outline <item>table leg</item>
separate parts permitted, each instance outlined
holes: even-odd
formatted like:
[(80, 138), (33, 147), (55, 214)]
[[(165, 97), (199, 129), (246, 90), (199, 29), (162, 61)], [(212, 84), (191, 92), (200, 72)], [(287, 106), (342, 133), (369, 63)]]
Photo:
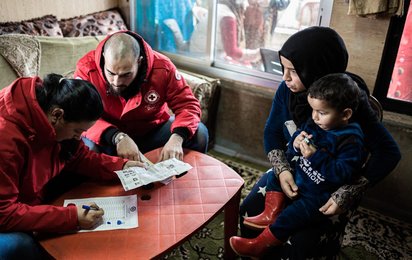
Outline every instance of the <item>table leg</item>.
[(236, 255), (232, 249), (230, 245), (229, 240), (231, 236), (237, 235), (238, 228), (239, 214), (239, 206), (241, 194), (241, 188), (231, 199), (224, 208), (224, 247), (225, 259), (236, 259)]

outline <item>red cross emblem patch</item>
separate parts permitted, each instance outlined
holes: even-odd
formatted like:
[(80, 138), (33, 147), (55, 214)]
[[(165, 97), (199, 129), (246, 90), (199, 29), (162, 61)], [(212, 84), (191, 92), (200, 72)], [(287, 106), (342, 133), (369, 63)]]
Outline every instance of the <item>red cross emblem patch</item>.
[(160, 97), (158, 93), (154, 90), (150, 90), (152, 91), (147, 92), (144, 98), (146, 102), (146, 103), (150, 104), (154, 104), (157, 103)]

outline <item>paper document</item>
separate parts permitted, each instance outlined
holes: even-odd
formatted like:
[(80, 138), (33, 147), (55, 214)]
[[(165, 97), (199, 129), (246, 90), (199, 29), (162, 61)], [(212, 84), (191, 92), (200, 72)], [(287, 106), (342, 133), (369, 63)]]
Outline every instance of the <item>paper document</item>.
[(129, 229), (138, 227), (137, 199), (137, 195), (132, 195), (128, 196), (104, 197), (99, 197), (79, 199), (69, 199), (64, 201), (64, 207), (71, 203), (78, 205), (87, 205), (91, 202), (95, 202), (98, 206), (104, 210), (103, 220), (100, 224), (93, 229), (89, 230), (81, 230), (78, 232), (87, 232), (108, 230), (121, 229)]
[(159, 181), (170, 180), (169, 178), (172, 176), (178, 175), (187, 171), (193, 167), (189, 164), (173, 158), (167, 160), (154, 164), (150, 166), (146, 169), (141, 167), (133, 167), (123, 170), (115, 171), (121, 181), (122, 184), (125, 191), (131, 190), (147, 184)]

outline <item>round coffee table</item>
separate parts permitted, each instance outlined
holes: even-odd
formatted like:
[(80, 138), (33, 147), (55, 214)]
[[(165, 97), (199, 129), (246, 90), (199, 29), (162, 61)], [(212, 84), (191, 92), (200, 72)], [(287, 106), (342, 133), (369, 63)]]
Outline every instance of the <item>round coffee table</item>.
[[(138, 219), (139, 227), (133, 229), (51, 235), (40, 234), (40, 243), (49, 254), (57, 259), (149, 259), (161, 257), (188, 239), (224, 209), (225, 217), (225, 259), (233, 258), (234, 254), (228, 242), (230, 237), (237, 234), (238, 213), (240, 197), (240, 193), (244, 183), (243, 179), (233, 170), (221, 162), (205, 154), (185, 149), (184, 161), (190, 164), (193, 168), (186, 174), (174, 180), (167, 185), (157, 184), (151, 189), (140, 188), (125, 192), (119, 182), (111, 184), (93, 183), (83, 183), (58, 198), (53, 204), (62, 206), (64, 199), (73, 199), (93, 197), (120, 196), (138, 194)], [(146, 154), (147, 158), (153, 162), (157, 162), (160, 152), (160, 148)]]

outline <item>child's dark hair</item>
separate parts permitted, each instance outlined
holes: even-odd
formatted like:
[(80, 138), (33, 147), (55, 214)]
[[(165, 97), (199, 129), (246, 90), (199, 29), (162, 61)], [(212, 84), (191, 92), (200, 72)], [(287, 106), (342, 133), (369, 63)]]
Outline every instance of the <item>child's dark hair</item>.
[(336, 109), (340, 112), (347, 108), (351, 108), (353, 112), (357, 109), (359, 101), (360, 90), (356, 82), (348, 75), (344, 73), (335, 73), (324, 76), (313, 83), (308, 90), (308, 95), (312, 98), (323, 100), (327, 102), (330, 106)]
[(74, 122), (94, 121), (101, 117), (103, 113), (103, 104), (100, 96), (94, 85), (87, 81), (78, 79), (67, 79), (60, 75), (51, 73), (45, 76), (42, 85), (36, 86), (36, 95), (39, 105), (46, 114), (51, 108), (58, 107), (64, 110), (64, 114), (63, 117), (65, 121)]

